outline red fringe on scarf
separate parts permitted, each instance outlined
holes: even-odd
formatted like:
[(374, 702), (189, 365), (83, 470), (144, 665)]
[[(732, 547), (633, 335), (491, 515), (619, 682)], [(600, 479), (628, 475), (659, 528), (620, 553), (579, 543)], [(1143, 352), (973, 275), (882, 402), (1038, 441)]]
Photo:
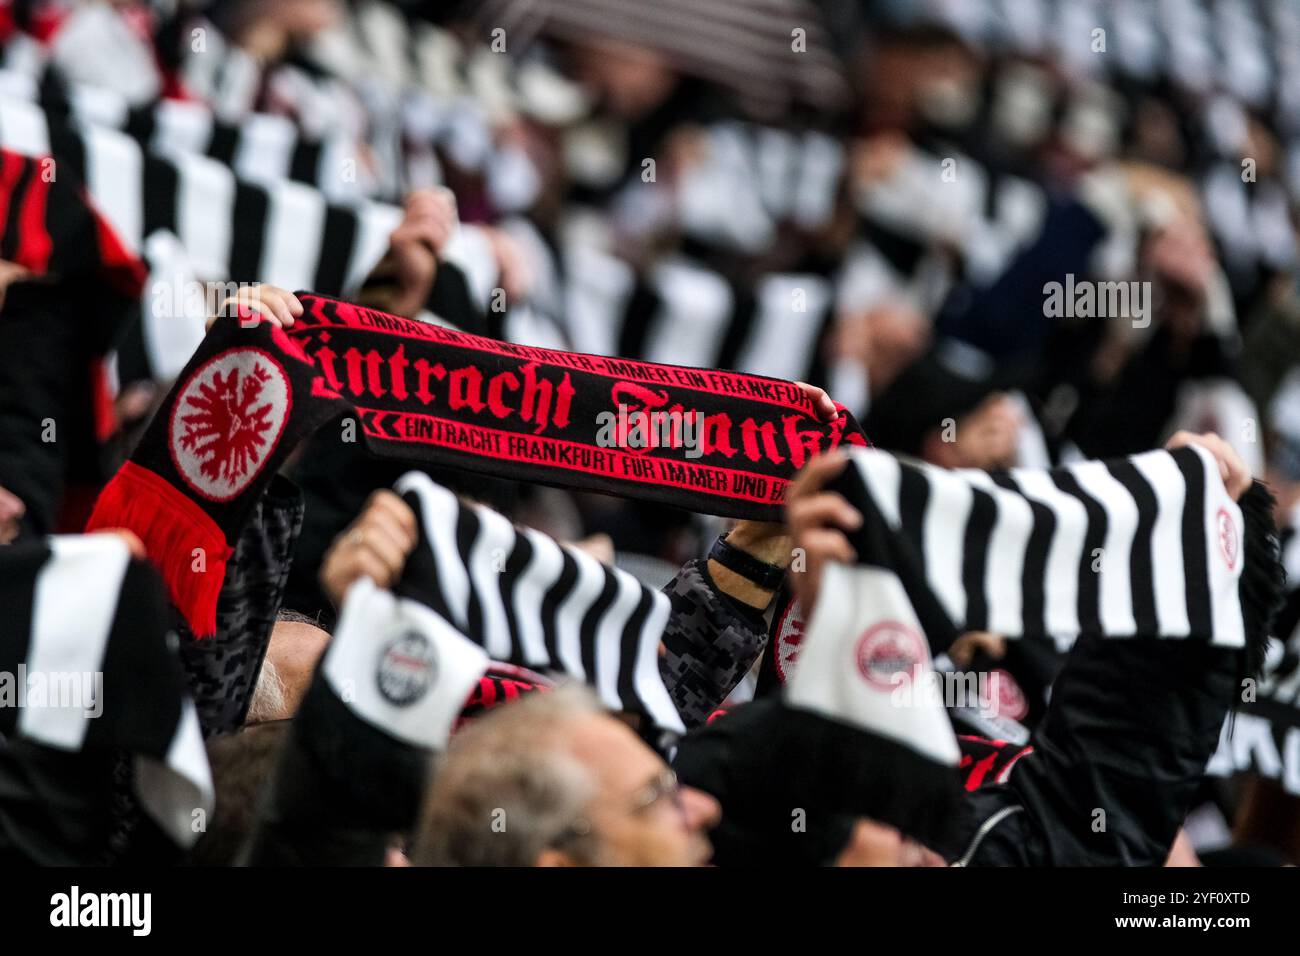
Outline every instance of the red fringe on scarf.
[(228, 561), (233, 553), (218, 525), (195, 504), (152, 471), (127, 461), (101, 492), (85, 531), (128, 529), (141, 539), (150, 560), (160, 572), (174, 602), (197, 637), (208, 637), (216, 633), (216, 608)]

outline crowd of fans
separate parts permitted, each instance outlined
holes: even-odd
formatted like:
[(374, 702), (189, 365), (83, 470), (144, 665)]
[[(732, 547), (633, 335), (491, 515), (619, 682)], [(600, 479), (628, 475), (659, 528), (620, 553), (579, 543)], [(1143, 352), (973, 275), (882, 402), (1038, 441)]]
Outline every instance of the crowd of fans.
[[(1136, 664), (1093, 646), (968, 632), (934, 666), (997, 676), (995, 706), (949, 708), (962, 745), (962, 801), (941, 837), (836, 808), (792, 828), (792, 809), (818, 806), (772, 760), (825, 742), (776, 701), (799, 654), (800, 626), (782, 619), (792, 593), (812, 608), (823, 563), (853, 558), (844, 534), (859, 518), (824, 486), (842, 459), (806, 469), (790, 489), (784, 524), (723, 520), (654, 503), (442, 469), (424, 469), (451, 490), (630, 573), (672, 600), (660, 668), (689, 733), (664, 747), (576, 682), (494, 661), (461, 711), (446, 750), (424, 764), (414, 817), (384, 803), (385, 770), (311, 742), (296, 717), (313, 697), (348, 588), (366, 576), (382, 590), (398, 580), (419, 538), (415, 513), (391, 487), (410, 465), (372, 457), (327, 425), (280, 471), (235, 550), (212, 638), (181, 633), (181, 654), (207, 747), (216, 805), (187, 854), (151, 839), (124, 772), (0, 740), (0, 854), (45, 862), (370, 863), (394, 865), (833, 864), (1300, 864), (1300, 702), (1293, 703), (1300, 646), (1300, 296), (1296, 283), (1300, 181), (1300, 3), (1241, 0), (511, 0), (10, 0), (0, 5), (0, 547), (78, 531), (213, 321), (235, 308), (286, 328), (303, 312), (291, 290), (322, 291), (389, 313), (525, 344), (799, 380), (825, 416), (846, 405), (874, 446), (945, 468), (1039, 468), (1194, 444), (1214, 454), (1233, 499), (1258, 478), (1270, 487), (1289, 585), (1257, 694), (1239, 694), (1234, 660), (1189, 647), (1175, 666), (1161, 647)], [(16, 157), (50, 158), (115, 238), (81, 259), (57, 254), (91, 233), (50, 229), (56, 255), (29, 238), (55, 207), (27, 216)], [(1059, 695), (1053, 682), (1083, 652), (1128, 676), (1096, 690), (1082, 664)], [(710, 550), (721, 533), (730, 549), (787, 572), (784, 581), (746, 575)], [(1182, 671), (1190, 657), (1230, 684), (1228, 702), (1206, 703), (1223, 683), (1151, 678)], [(1166, 722), (1141, 727), (1124, 694), (1167, 701)], [(1122, 820), (1098, 836), (1094, 807)]]

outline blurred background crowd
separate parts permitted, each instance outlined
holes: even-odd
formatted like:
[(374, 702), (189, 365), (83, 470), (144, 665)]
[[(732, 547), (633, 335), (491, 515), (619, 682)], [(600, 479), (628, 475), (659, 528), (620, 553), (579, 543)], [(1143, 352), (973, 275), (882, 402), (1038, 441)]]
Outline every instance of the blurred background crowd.
[[(1296, 236), (1300, 203), (1300, 3), (1289, 0), (361, 0), (14, 0), (0, 4), (0, 147), (67, 162), (128, 249), (152, 271), (106, 366), (120, 437), (128, 439), (203, 335), (204, 304), (173, 292), (183, 282), (255, 282), (354, 296), (366, 285), (388, 309), (519, 342), (811, 381), (851, 408), (875, 444), (949, 467), (1035, 466), (1146, 451), (1180, 428), (1219, 432), (1276, 492), (1291, 582), (1300, 576), (1300, 339)], [(717, 520), (632, 501), (478, 481), (478, 495), (561, 539), (582, 539), (658, 586), (714, 540)], [(1300, 732), (1276, 721), (1220, 754), (1217, 782), (1188, 826), (1193, 843), (1208, 849), (1248, 830), (1300, 863)], [(348, 483), (349, 465), (319, 441), (294, 467), (306, 494), (331, 503), (303, 533), (309, 571), (382, 474)], [(453, 228), (436, 229), (437, 275), (411, 276), (397, 258), (385, 292), (374, 278), (394, 230), (426, 216), (439, 186), (454, 196)], [(1118, 314), (1071, 299), (1075, 287), (1134, 282)], [(60, 523), (3, 490), (2, 521)], [(1293, 639), (1269, 691), (1289, 703), (1298, 647)], [(17, 258), (9, 229), (0, 283), (33, 268)], [(995, 660), (1027, 656), (992, 638), (976, 651)], [(1296, 630), (1300, 604), (1293, 596), (1277, 629), (1283, 642)], [(1066, 288), (1067, 308), (1049, 307), (1051, 283)], [(1249, 767), (1273, 782), (1227, 777)]]

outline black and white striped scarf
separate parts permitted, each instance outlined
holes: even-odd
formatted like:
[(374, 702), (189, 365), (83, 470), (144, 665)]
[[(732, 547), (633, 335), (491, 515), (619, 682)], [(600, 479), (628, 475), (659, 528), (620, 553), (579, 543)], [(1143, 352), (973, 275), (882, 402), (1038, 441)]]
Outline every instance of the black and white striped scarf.
[(1111, 461), (1090, 461), (1046, 470), (1022, 469), (988, 473), (907, 463), (879, 450), (856, 454), (836, 485), (867, 517), (857, 537), (878, 536), (859, 560), (880, 562), (882, 554), (902, 578), (936, 652), (942, 650), (935, 638), (971, 630), (991, 631), (1011, 638), (1044, 636), (1068, 643), (1082, 633), (1203, 639), (1222, 646), (1243, 647), (1264, 637), (1240, 585), (1248, 563), (1276, 554), (1276, 538), (1257, 526), (1259, 489), (1237, 504), (1224, 489), (1215, 458), (1201, 448), (1190, 447), (1169, 451), (1154, 451)]
[[(133, 254), (142, 255), (160, 234), (175, 234), (195, 275), (207, 281), (260, 282), (336, 295), (356, 289), (382, 256), (390, 233), (402, 218), (399, 207), (372, 201), (343, 203), (296, 179), (245, 175), (253, 160), (236, 162), (226, 146), (213, 156), (213, 131), (205, 123), (181, 136), (174, 116), (147, 138), (46, 110), (36, 103), (0, 90), (0, 146), (28, 156), (52, 155), (85, 182), (93, 200)], [(836, 288), (830, 277), (813, 273), (778, 273), (765, 276), (750, 290), (690, 256), (673, 257), (641, 275), (598, 249), (567, 242), (557, 258), (543, 248), (540, 266), (564, 286), (554, 302), (539, 302), (531, 326), (515, 315), (505, 326), (510, 341), (709, 368), (735, 369), (792, 380), (827, 381), (830, 373), (821, 348), (835, 322)], [(491, 291), (500, 280), (491, 248), (475, 227), (463, 225), (444, 253), (438, 282), (467, 284), (475, 309), (487, 310)], [(169, 320), (186, 299), (155, 281), (148, 311)], [(191, 334), (155, 362), (162, 371), (180, 367)], [(477, 318), (460, 312), (441, 317), (477, 332)], [(836, 394), (853, 394), (853, 386), (837, 384)]]
[(0, 91), (7, 97), (37, 105), (49, 118), (79, 125), (123, 131), (145, 148), (168, 153), (192, 153), (220, 161), (242, 177), (261, 182), (286, 179), (316, 187), (337, 202), (371, 195), (357, 177), (345, 179), (339, 175), (347, 163), (358, 164), (360, 153), (358, 145), (336, 130), (314, 137), (297, 128), (289, 118), (273, 113), (250, 113), (236, 120), (219, 116), (208, 104), (195, 100), (163, 99), (136, 106), (116, 91), (91, 86), (67, 84), (50, 72), (36, 78), (11, 70), (0, 70)]
[(421, 536), (395, 592), (429, 607), (489, 654), (490, 658), (546, 672), (558, 672), (590, 684), (608, 707), (645, 718), (658, 729), (679, 733), (685, 729), (659, 673), (659, 643), (669, 615), (668, 597), (643, 585), (632, 576), (534, 530), (514, 527), (507, 518), (485, 507), (467, 504), (420, 472), (404, 476), (394, 488), (416, 510)]
[(240, 177), (218, 159), (176, 148), (157, 153), (126, 132), (84, 124), (45, 112), (38, 104), (0, 94), (0, 145), (27, 156), (53, 156), (84, 181), (95, 203), (132, 253), (140, 251), (146, 238), (163, 229), (179, 236), (197, 271), (204, 279), (270, 282), (287, 288), (354, 289), (383, 254), (391, 231), (401, 219), (400, 208), (376, 202), (338, 203), (310, 185), (285, 179), (257, 181)]
[(561, 265), (568, 287), (561, 325), (574, 350), (715, 368), (733, 369), (802, 381), (825, 381), (828, 371), (822, 347), (835, 322), (835, 288), (830, 278), (812, 273), (774, 273), (762, 277), (751, 287), (733, 281), (688, 255), (669, 257), (643, 274), (634, 273), (624, 262), (596, 248), (574, 244), (564, 248)]
[(832, 563), (825, 569), (785, 695), (789, 706), (832, 719), (877, 741), (873, 772), (912, 781), (915, 806), (895, 814), (895, 824), (907, 828), (941, 817), (948, 779), (961, 754), (933, 680), (932, 656), (944, 652), (960, 632), (985, 629), (1012, 638), (1036, 636), (1071, 640), (1081, 634), (1199, 640), (1245, 651), (1246, 671), (1256, 671), (1281, 580), (1268, 493), (1257, 483), (1238, 504), (1226, 493), (1214, 456), (1197, 447), (1045, 470), (1015, 469), (1005, 472), (954, 471), (903, 461), (876, 449), (854, 450), (844, 471), (830, 485), (862, 513), (862, 526), (848, 535), (857, 557), (853, 564)]
[[(382, 256), (391, 231), (402, 219), (399, 207), (377, 202), (340, 203), (308, 184), (271, 176), (250, 178), (231, 168), (231, 157), (195, 147), (210, 131), (172, 137), (165, 153), (122, 130), (86, 124), (0, 90), (0, 146), (33, 158), (51, 155), (80, 179), (129, 252), (153, 258), (164, 237), (174, 235), (194, 276), (210, 282), (265, 282), (291, 289), (309, 288), (330, 296), (357, 289)], [(557, 282), (557, 294), (529, 309), (513, 309), (504, 322), (505, 337), (516, 342), (708, 368), (734, 369), (792, 380), (830, 382), (851, 407), (860, 405), (860, 384), (835, 378), (848, 363), (827, 364), (822, 346), (835, 324), (837, 292), (831, 277), (813, 273), (775, 273), (764, 276), (750, 290), (688, 255), (668, 259), (641, 275), (600, 250), (568, 242), (557, 257), (541, 246), (539, 267)], [(478, 332), (499, 278), (495, 255), (477, 227), (463, 224), (446, 249), (429, 307), (459, 327)], [(147, 358), (160, 379), (184, 365), (202, 324), (179, 316), (194, 300), (164, 263), (154, 262), (159, 271), (150, 285), (145, 319)], [(460, 306), (439, 294), (457, 286), (469, 290)]]
[(189, 847), (198, 835), (193, 826), (196, 810), (208, 815), (212, 809), (212, 784), (198, 718), (187, 692), (162, 582), (146, 563), (132, 559), (123, 540), (111, 535), (61, 536), (0, 548), (0, 589), (6, 610), (0, 623), (0, 747), (7, 736), (65, 752), (108, 750), (128, 753), (134, 758), (136, 791), (141, 804), (178, 846)]

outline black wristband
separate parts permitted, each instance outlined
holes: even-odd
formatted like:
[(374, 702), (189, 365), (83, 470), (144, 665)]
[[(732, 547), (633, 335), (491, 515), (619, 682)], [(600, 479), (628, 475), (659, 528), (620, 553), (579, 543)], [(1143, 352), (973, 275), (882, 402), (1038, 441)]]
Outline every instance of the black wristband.
[(728, 543), (724, 532), (713, 545), (708, 557), (764, 590), (777, 591), (784, 581), (785, 573), (784, 569), (778, 566), (769, 564)]

